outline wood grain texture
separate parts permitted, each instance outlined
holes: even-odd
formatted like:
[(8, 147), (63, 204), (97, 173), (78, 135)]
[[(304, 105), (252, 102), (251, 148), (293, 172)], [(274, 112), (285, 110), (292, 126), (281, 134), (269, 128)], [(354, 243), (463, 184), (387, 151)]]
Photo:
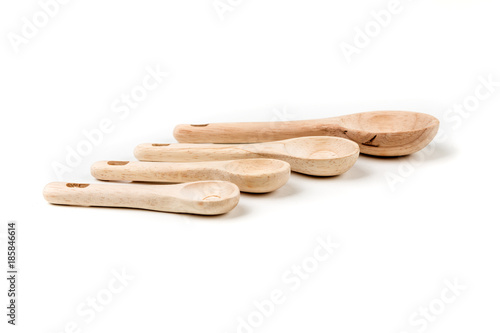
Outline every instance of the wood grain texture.
[(94, 177), (101, 180), (124, 181), (162, 182), (179, 183), (206, 180), (222, 180), (231, 182), (237, 185), (242, 192), (260, 193), (271, 192), (285, 185), (290, 176), (290, 165), (286, 162), (280, 160), (266, 159), (244, 159), (241, 160), (180, 163), (158, 162), (138, 162), (102, 161), (94, 163), (90, 171)]
[(84, 206), (121, 207), (135, 208), (166, 212), (187, 213), (205, 215), (216, 215), (225, 213), (233, 209), (239, 201), (240, 193), (237, 185), (223, 181), (203, 181), (174, 185), (136, 185), (114, 184), (88, 184), (57, 182), (49, 183), (44, 189), (43, 194), (46, 200), (53, 204)]
[(142, 144), (136, 147), (134, 153), (137, 159), (144, 161), (196, 162), (201, 161), (214, 161), (261, 158), (268, 158), (281, 160), (289, 163), (293, 171), (316, 176), (332, 176), (344, 173), (354, 165), (359, 155), (359, 147), (355, 142), (341, 138), (326, 136), (317, 136), (313, 137), (304, 137), (272, 142), (245, 144)]
[(182, 143), (249, 143), (273, 141), (305, 136), (331, 136), (340, 137), (352, 140), (359, 144), (361, 153), (378, 156), (398, 156), (407, 155), (419, 151), (432, 141), (439, 128), (439, 119), (427, 114), (405, 111), (373, 111), (323, 119), (291, 121), (283, 122), (218, 123), (199, 125), (178, 125), (174, 131), (175, 138)]

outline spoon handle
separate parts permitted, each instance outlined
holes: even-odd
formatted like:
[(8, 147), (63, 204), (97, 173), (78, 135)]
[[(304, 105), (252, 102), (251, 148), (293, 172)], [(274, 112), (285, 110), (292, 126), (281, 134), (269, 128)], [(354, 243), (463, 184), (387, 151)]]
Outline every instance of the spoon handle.
[(225, 172), (218, 166), (221, 162), (179, 163), (157, 162), (100, 161), (93, 164), (91, 168), (91, 173), (96, 179), (114, 181), (133, 181), (156, 182), (163, 182), (180, 183), (204, 180), (225, 180), (224, 177)]
[(185, 124), (177, 125), (174, 130), (174, 136), (179, 142), (202, 143), (247, 143), (264, 142), (281, 140), (304, 136), (318, 136), (339, 134), (342, 137), (342, 131), (336, 128), (334, 118), (326, 119), (283, 121), (257, 122), (223, 123), (217, 123), (198, 125), (191, 125)]
[(255, 158), (264, 157), (253, 150), (253, 145), (234, 145), (212, 144), (149, 144), (137, 145), (134, 151), (135, 157), (141, 161), (176, 162), (218, 161)]
[(175, 194), (179, 190), (173, 186), (168, 189), (164, 185), (160, 192), (158, 187), (163, 185), (149, 186), (142, 186), (103, 184), (89, 184), (56, 182), (47, 184), (43, 193), (46, 200), (51, 203), (56, 204), (86, 206), (120, 207), (139, 208), (152, 210), (169, 211), (174, 211)]

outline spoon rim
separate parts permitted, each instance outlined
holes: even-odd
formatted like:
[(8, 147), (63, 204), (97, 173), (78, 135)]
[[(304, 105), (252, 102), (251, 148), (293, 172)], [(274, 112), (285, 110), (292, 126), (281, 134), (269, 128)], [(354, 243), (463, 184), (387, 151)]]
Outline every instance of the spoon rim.
[[(236, 159), (224, 161), (225, 162), (223, 166), (223, 170), (234, 175), (245, 176), (259, 176), (265, 173), (274, 175), (286, 172), (290, 170), (290, 164), (286, 161), (273, 158), (264, 157), (260, 158), (252, 158)], [(270, 166), (266, 168), (263, 168), (262, 172), (253, 174), (251, 173), (243, 173), (245, 172), (238, 173), (233, 170), (229, 170), (225, 167), (234, 164), (251, 164), (257, 162), (257, 163), (271, 162), (278, 166), (276, 167)]]
[[(323, 139), (329, 141), (345, 142), (352, 146), (352, 150), (348, 153), (340, 155), (335, 157), (327, 158), (313, 158), (300, 156), (291, 154), (287, 152), (289, 156), (298, 159), (309, 161), (327, 161), (329, 160), (334, 161), (346, 158), (349, 158), (355, 155), (359, 155), (360, 151), (360, 148), (358, 143), (352, 140), (345, 138), (333, 136), (304, 136), (298, 137), (274, 142), (286, 142), (301, 141), (305, 141), (317, 139)], [(335, 153), (337, 153), (333, 150), (329, 150)]]
[[(414, 111), (394, 110), (378, 110), (374, 111), (359, 112), (343, 116), (333, 117), (332, 119), (340, 118), (339, 125), (345, 130), (349, 130), (349, 129), (358, 131), (368, 133), (379, 135), (383, 135), (403, 133), (415, 133), (422, 132), (429, 129), (440, 125), (440, 120), (436, 117), (430, 114), (419, 112)], [(356, 116), (368, 114), (381, 114), (383, 113), (388, 113), (404, 115), (406, 117), (413, 115), (417, 115), (420, 117), (426, 118), (430, 121), (423, 126), (415, 129), (385, 131), (376, 131), (373, 129), (366, 129), (353, 126), (349, 126), (344, 122), (344, 118), (345, 119)]]
[[(221, 202), (234, 200), (235, 198), (239, 198), (240, 194), (240, 190), (238, 186), (230, 181), (218, 180), (203, 180), (199, 181), (196, 181), (177, 184), (180, 188), (178, 194), (179, 192), (179, 198), (195, 203), (221, 203)], [(201, 184), (207, 184), (210, 183), (215, 183), (221, 185), (226, 188), (231, 190), (227, 196), (221, 197), (215, 200), (204, 200), (204, 198), (199, 200), (186, 197), (183, 191), (186, 187), (195, 187)], [(206, 195), (205, 197), (212, 196), (210, 195)]]

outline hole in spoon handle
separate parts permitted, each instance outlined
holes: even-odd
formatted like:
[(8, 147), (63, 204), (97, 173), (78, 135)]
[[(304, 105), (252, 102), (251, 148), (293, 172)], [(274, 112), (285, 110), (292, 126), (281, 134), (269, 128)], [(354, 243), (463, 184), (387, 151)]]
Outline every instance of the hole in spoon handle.
[(107, 164), (110, 165), (126, 165), (130, 162), (128, 161), (108, 161)]
[(85, 188), (89, 186), (91, 184), (75, 183), (67, 183), (66, 186), (70, 188)]

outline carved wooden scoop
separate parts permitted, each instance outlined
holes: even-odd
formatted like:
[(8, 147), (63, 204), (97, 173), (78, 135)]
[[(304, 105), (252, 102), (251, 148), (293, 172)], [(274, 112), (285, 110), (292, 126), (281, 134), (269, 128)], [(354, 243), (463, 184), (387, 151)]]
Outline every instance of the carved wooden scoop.
[(276, 122), (221, 123), (197, 125), (178, 125), (174, 131), (174, 136), (179, 142), (188, 143), (244, 143), (274, 141), (304, 136), (331, 136), (347, 138), (358, 143), (360, 147), (361, 153), (379, 156), (398, 156), (410, 154), (418, 151), (430, 143), (438, 131), (439, 123), (438, 119), (428, 114), (404, 111), (373, 111), (323, 119)]
[(187, 163), (149, 162), (105, 161), (96, 162), (91, 168), (91, 172), (94, 177), (101, 180), (126, 181), (165, 182), (179, 183), (203, 180), (222, 180), (229, 181), (237, 185), (243, 192), (263, 193), (273, 191), (281, 187), (288, 181), (290, 174), (290, 165), (284, 161), (269, 159), (247, 159), (243, 160), (218, 161)]
[(325, 136), (317, 136), (313, 137), (304, 137), (272, 142), (247, 144), (142, 144), (136, 147), (134, 153), (137, 159), (145, 161), (193, 162), (198, 161), (247, 159), (260, 158), (270, 158), (285, 161), (289, 163), (293, 171), (316, 176), (330, 176), (342, 174), (351, 168), (359, 156), (359, 147), (355, 142), (341, 138)]
[(45, 187), (43, 193), (46, 200), (54, 204), (85, 206), (122, 207), (136, 208), (159, 211), (208, 215), (216, 215), (225, 213), (233, 209), (239, 201), (240, 193), (236, 185), (226, 181), (202, 181), (175, 185), (137, 185), (87, 184), (56, 182), (50, 183)]

